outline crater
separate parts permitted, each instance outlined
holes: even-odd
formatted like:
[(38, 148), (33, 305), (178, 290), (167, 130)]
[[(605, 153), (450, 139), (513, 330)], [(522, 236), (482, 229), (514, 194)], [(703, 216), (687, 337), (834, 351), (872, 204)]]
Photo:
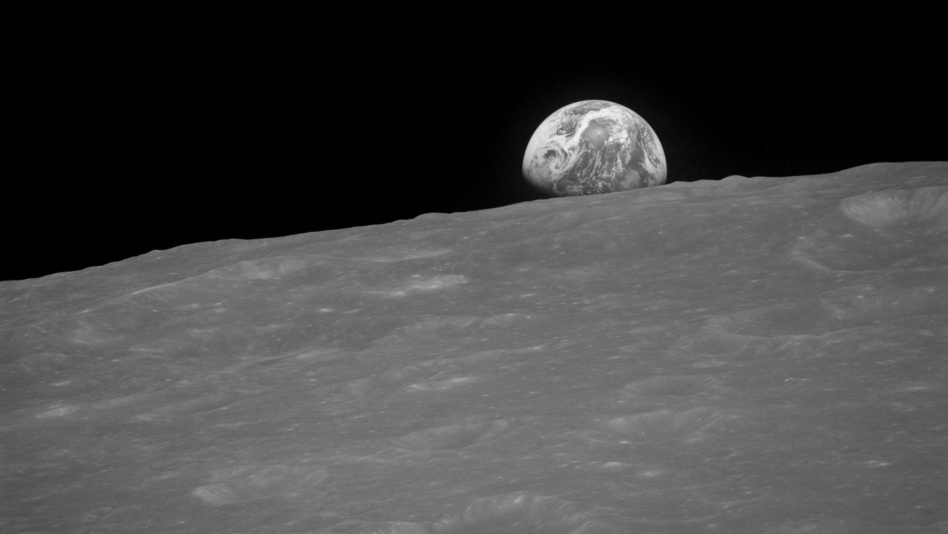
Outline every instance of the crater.
[(395, 444), (400, 448), (418, 451), (457, 450), (479, 443), (493, 439), (507, 432), (511, 426), (510, 422), (502, 419), (490, 422), (459, 424), (426, 429), (409, 434), (395, 440)]
[(575, 504), (555, 497), (518, 492), (519, 493), (487, 497), (475, 500), (457, 517), (443, 520), (433, 525), (433, 532), (440, 534), (476, 534), (495, 533), (542, 534), (610, 534), (618, 532), (594, 520), (593, 515)]
[(282, 466), (272, 466), (257, 470), (249, 475), (229, 480), (202, 486), (192, 491), (192, 495), (210, 504), (217, 505), (225, 505), (253, 501), (273, 497), (286, 495), (290, 496), (319, 483), (327, 476), (326, 472), (320, 469), (298, 469)]
[(823, 299), (823, 304), (833, 318), (840, 320), (865, 322), (879, 320), (889, 320), (905, 316), (920, 315), (940, 315), (948, 313), (948, 293), (940, 287), (932, 285), (909, 287), (899, 287), (879, 288), (869, 284), (843, 287), (826, 295)]
[(655, 443), (675, 440), (696, 433), (714, 423), (718, 418), (717, 410), (709, 407), (698, 407), (683, 411), (675, 411), (664, 409), (628, 416), (615, 418), (604, 422), (603, 426), (608, 430), (624, 437), (635, 443)]
[(686, 396), (695, 394), (713, 387), (720, 382), (719, 378), (712, 376), (669, 375), (649, 377), (636, 380), (626, 385), (623, 389), (624, 393), (635, 396)]
[(892, 189), (867, 193), (842, 200), (840, 207), (843, 213), (851, 219), (871, 227), (880, 229), (901, 226), (921, 226), (941, 232), (948, 231), (948, 186), (934, 186), (908, 190)]

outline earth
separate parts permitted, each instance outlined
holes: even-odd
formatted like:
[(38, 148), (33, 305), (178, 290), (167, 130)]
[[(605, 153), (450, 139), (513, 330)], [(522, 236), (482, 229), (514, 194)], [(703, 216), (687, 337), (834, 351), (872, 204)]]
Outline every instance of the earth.
[(522, 168), (524, 177), (535, 188), (548, 195), (559, 196), (587, 195), (621, 191), (664, 184), (667, 177), (667, 167), (663, 148), (655, 132), (643, 118), (629, 108), (612, 102), (600, 100), (585, 100), (568, 105), (551, 114), (536, 130), (527, 145)]

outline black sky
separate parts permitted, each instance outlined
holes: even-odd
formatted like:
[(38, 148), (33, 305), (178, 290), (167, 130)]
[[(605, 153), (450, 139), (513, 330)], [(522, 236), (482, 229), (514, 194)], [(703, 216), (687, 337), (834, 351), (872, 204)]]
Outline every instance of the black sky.
[(782, 31), (767, 25), (744, 31), (718, 28), (661, 33), (596, 27), (545, 32), (518, 23), (496, 24), (493, 17), (446, 19), (438, 23), (406, 13), (340, 19), (320, 12), (281, 13), (195, 7), (183, 12), (80, 14), (83, 22), (64, 31), (3, 32), (4, 43), (13, 56), (7, 103), (9, 141), (5, 145), (4, 261), (0, 279), (21, 279), (93, 266), (187, 243), (233, 238), (254, 239), (389, 222), (426, 213), (479, 210), (542, 198), (522, 181), (519, 169), (527, 141), (540, 122), (561, 106), (583, 99), (606, 99), (625, 105), (643, 116), (657, 132), (667, 155), (670, 181), (718, 180), (730, 175), (779, 176), (828, 173), (877, 161), (948, 160), (942, 57), (934, 33), (852, 24), (843, 35), (831, 25)]

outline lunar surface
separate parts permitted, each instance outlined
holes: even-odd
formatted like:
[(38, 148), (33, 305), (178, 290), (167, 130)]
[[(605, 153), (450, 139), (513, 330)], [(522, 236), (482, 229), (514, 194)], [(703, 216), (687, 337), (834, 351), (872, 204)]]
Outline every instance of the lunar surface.
[(948, 163), (880, 163), (820, 176), (723, 179), (594, 196), (544, 200), (479, 212), (425, 215), (411, 221), (270, 239), (192, 244), (86, 270), (0, 284), (0, 531), (7, 533), (327, 533), (450, 534), (807, 533), (914, 534), (948, 532)]
[(611, 102), (599, 100), (587, 100), (568, 105), (551, 114), (537, 129), (529, 141), (524, 157), (522, 169), (525, 179), (538, 190), (552, 196), (570, 196), (606, 193), (665, 184), (667, 176), (667, 166), (663, 149), (657, 135), (643, 118), (629, 108)]

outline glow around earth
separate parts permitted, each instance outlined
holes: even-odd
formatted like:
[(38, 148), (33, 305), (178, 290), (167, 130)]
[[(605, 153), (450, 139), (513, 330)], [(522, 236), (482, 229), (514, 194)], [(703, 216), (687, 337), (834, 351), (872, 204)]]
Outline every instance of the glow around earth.
[(568, 105), (553, 113), (536, 129), (527, 146), (522, 169), (524, 177), (530, 184), (544, 193), (557, 196), (587, 195), (620, 191), (664, 184), (667, 177), (667, 167), (664, 152), (658, 137), (646, 121), (635, 112), (621, 105), (601, 100), (585, 100)]

